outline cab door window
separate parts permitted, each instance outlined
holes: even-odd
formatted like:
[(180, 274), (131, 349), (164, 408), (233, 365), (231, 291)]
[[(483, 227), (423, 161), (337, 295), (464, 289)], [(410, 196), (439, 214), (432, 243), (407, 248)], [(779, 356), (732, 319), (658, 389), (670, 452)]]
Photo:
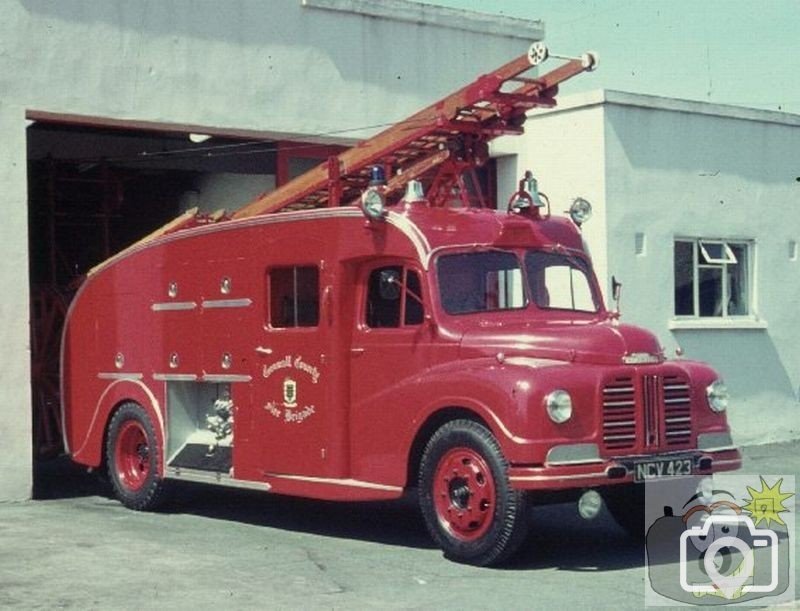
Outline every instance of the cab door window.
[(395, 265), (376, 268), (370, 274), (368, 280), (365, 319), (367, 326), (371, 328), (398, 328), (404, 326), (412, 326), (421, 324), (424, 319), (424, 307), (422, 298), (421, 281), (417, 271), (400, 266)]

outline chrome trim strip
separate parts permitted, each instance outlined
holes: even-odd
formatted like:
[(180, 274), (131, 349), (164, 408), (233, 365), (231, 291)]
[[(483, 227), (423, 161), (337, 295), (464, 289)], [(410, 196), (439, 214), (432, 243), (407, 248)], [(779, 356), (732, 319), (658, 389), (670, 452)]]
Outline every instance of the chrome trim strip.
[(197, 306), (197, 302), (162, 302), (158, 303), (154, 303), (150, 306), (152, 311), (186, 311), (195, 309)]
[(262, 491), (268, 491), (272, 488), (267, 482), (253, 482), (235, 479), (229, 474), (176, 467), (167, 467), (165, 471), (166, 478), (173, 479), (226, 486), (227, 487), (259, 490)]
[(169, 374), (153, 373), (153, 379), (159, 381), (196, 381), (198, 376), (194, 374)]
[(635, 434), (627, 434), (623, 435), (608, 435), (604, 436), (604, 441), (620, 441), (634, 439), (636, 438)]
[(593, 458), (591, 459), (558, 460), (553, 461), (546, 458), (545, 465), (549, 467), (558, 466), (589, 464), (595, 464), (604, 462), (603, 458)]
[(403, 487), (385, 485), (361, 480), (324, 478), (320, 477), (279, 474), (266, 473), (265, 476), (280, 479), (286, 479), (311, 483), (326, 484), (358, 488), (363, 488), (396, 492), (402, 491)]
[(396, 212), (390, 211), (386, 217), (386, 221), (401, 231), (411, 242), (417, 252), (420, 262), (425, 270), (428, 271), (429, 257), (431, 253), (430, 245), (426, 237), (416, 225), (406, 217)]
[(250, 306), (253, 302), (251, 298), (241, 298), (239, 299), (226, 299), (204, 300), (202, 302), (202, 307), (205, 309), (228, 308), (237, 308)]
[(111, 372), (101, 372), (97, 374), (98, 379), (107, 380), (140, 380), (145, 376), (141, 373), (133, 373)]
[(201, 378), (203, 382), (249, 382), (252, 380), (252, 376), (248, 375), (230, 374), (204, 374)]
[(617, 455), (607, 458), (608, 461), (613, 462), (619, 462), (643, 459), (648, 460), (656, 460), (662, 457), (667, 456), (682, 455), (688, 457), (701, 455), (703, 453), (695, 448), (685, 448), (685, 449), (665, 451), (658, 451), (652, 454), (645, 454)]
[(599, 478), (604, 478), (608, 477), (606, 472), (600, 472), (602, 473), (566, 475), (547, 475), (525, 476), (513, 476), (509, 478), (509, 481), (514, 482), (523, 482), (527, 481), (532, 482), (570, 479)]

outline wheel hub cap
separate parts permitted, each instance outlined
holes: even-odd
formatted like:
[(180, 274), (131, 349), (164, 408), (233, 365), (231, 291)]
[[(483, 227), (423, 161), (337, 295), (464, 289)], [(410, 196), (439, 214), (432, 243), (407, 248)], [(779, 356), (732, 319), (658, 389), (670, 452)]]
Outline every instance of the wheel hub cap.
[(144, 485), (149, 473), (150, 468), (149, 457), (149, 447), (145, 430), (140, 423), (134, 420), (129, 420), (124, 423), (120, 429), (115, 450), (115, 461), (118, 478), (121, 484), (132, 491), (136, 491)]
[(491, 527), (496, 501), (496, 494), (494, 480), (487, 463), (480, 454), (469, 448), (455, 448), (448, 451), (439, 462), (435, 475), (433, 492), (437, 516), (444, 527), (455, 537), (470, 541), (480, 538)]

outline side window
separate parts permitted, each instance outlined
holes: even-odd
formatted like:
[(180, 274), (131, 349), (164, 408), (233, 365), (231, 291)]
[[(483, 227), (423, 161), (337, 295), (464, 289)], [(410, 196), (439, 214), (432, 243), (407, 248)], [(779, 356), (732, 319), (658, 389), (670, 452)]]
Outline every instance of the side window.
[(403, 326), (420, 325), (424, 319), (424, 308), (421, 295), (421, 281), (418, 272), (399, 266), (385, 266), (374, 270), (369, 274), (365, 318), (367, 326), (374, 328), (397, 328)]
[(304, 327), (316, 327), (319, 322), (319, 271), (317, 267), (311, 266), (291, 267), (273, 268), (268, 272), (269, 292), (269, 309), (268, 318), (270, 326), (277, 328)]

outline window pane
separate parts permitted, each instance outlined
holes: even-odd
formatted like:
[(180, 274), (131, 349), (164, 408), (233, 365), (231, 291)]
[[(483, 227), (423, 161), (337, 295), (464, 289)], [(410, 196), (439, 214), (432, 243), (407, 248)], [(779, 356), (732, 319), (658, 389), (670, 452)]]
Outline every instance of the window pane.
[(368, 291), (366, 308), (366, 322), (369, 327), (375, 328), (400, 327), (401, 297), (401, 286), (396, 280), (402, 281), (402, 266), (390, 266), (372, 270), (368, 282)]
[(294, 268), (272, 269), (269, 276), (270, 282), (270, 322), (271, 326), (280, 328), (294, 326)]
[(694, 250), (692, 242), (683, 242), (677, 241), (674, 246), (674, 285), (675, 315), (694, 315), (694, 301), (693, 297), (694, 269), (693, 252)]
[(319, 321), (319, 270), (315, 267), (298, 267), (296, 270), (296, 326), (306, 327), (307, 326), (317, 326)]
[(417, 325), (422, 323), (424, 318), (424, 309), (422, 303), (417, 299), (422, 297), (420, 278), (417, 272), (409, 270), (407, 273), (406, 284), (407, 291), (405, 299), (405, 314), (404, 323), (407, 325)]
[(270, 300), (270, 325), (277, 328), (317, 326), (319, 321), (319, 270), (315, 267), (289, 267), (272, 269), (269, 274)]
[(698, 270), (699, 282), (699, 306), (700, 310), (699, 315), (709, 317), (722, 316), (722, 268), (717, 267), (715, 268), (701, 268)]
[(727, 244), (720, 242), (710, 242), (700, 241), (700, 252), (703, 258), (703, 263), (713, 264), (730, 263), (736, 263), (733, 253), (730, 249)]
[(747, 256), (748, 252), (746, 244), (728, 244), (739, 264), (731, 264), (727, 265), (729, 294), (728, 309), (728, 315), (734, 316), (741, 315), (747, 315), (750, 313), (749, 302), (749, 293), (748, 272), (749, 262)]

